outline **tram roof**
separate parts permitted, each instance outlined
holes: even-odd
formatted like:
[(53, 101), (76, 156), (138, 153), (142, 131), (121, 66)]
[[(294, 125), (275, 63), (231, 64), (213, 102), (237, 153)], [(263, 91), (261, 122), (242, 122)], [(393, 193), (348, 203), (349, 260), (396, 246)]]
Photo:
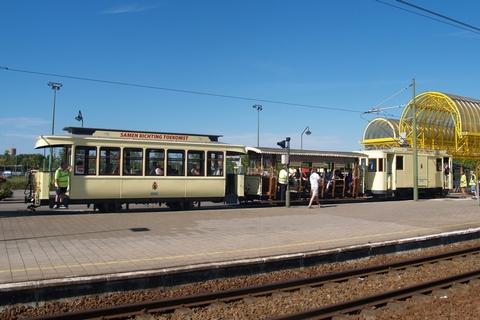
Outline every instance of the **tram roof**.
[[(358, 152), (327, 151), (309, 150), (297, 149), (290, 149), (290, 156), (320, 157), (331, 158), (352, 158), (365, 157), (366, 155), (362, 153)], [(266, 147), (246, 147), (246, 152), (252, 152), (260, 154), (264, 154), (279, 155), (285, 154), (285, 149), (272, 148)]]
[(218, 142), (219, 137), (223, 135), (200, 134), (184, 133), (161, 132), (130, 130), (117, 129), (97, 128), (73, 127), (64, 127), (63, 130), (75, 135), (85, 135), (101, 137), (120, 138), (135, 138), (151, 140), (151, 139), (160, 140), (189, 140), (194, 139), (203, 142)]

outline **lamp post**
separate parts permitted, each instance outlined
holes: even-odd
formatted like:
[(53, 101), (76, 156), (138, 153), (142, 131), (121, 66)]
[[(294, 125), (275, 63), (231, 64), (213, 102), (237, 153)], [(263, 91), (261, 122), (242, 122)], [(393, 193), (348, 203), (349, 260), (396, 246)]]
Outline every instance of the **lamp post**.
[(81, 109), (80, 111), (79, 109), (78, 114), (75, 118), (75, 120), (80, 121), (81, 121), (81, 125), (83, 129), (84, 126), (83, 121), (83, 116), (81, 112)]
[(257, 110), (257, 147), (259, 147), (259, 130), (260, 124), (259, 117), (260, 111), (262, 111), (264, 106), (256, 104), (251, 107)]
[(56, 100), (56, 95), (57, 91), (64, 85), (62, 83), (50, 82), (48, 82), (48, 86), (54, 91), (53, 105), (52, 118), (52, 123), (51, 134), (54, 135), (55, 119)]
[(412, 124), (413, 128), (412, 127), (413, 143), (413, 200), (418, 202), (418, 159), (417, 136), (417, 130), (416, 107), (416, 102), (415, 98), (416, 94), (416, 86), (415, 79), (412, 79), (412, 84), (413, 104), (412, 108), (413, 118)]
[(304, 134), (309, 135), (311, 135), (312, 131), (311, 133), (310, 129), (308, 125), (303, 131), (301, 134), (301, 148), (303, 151), (303, 136)]
[[(52, 121), (51, 134), (54, 135), (55, 121), (56, 98), (56, 94), (59, 89), (63, 86), (62, 83), (50, 82), (48, 82), (48, 86), (54, 91), (53, 104), (52, 117)], [(52, 170), (53, 147), (50, 148), (49, 168), (49, 172), (53, 171)]]
[(290, 152), (290, 142), (291, 138), (290, 137), (286, 137), (286, 139), (276, 143), (281, 147), (281, 148), (286, 150), (285, 164), (282, 158), (282, 164), (286, 165), (287, 177), (286, 189), (285, 200), (285, 205), (286, 207), (290, 207), (290, 195), (289, 180)]

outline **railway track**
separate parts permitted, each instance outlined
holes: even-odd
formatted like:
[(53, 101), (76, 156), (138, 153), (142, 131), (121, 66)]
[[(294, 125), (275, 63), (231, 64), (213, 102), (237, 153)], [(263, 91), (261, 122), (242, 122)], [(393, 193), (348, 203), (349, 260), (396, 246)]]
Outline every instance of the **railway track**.
[[(394, 270), (400, 270), (438, 262), (444, 260), (452, 260), (457, 257), (463, 257), (480, 253), (480, 246), (446, 253), (359, 269), (350, 270), (312, 277), (279, 282), (263, 285), (183, 297), (122, 305), (117, 306), (58, 314), (32, 318), (37, 320), (50, 319), (123, 319), (147, 313), (155, 314), (173, 312), (177, 309), (199, 307), (203, 307), (220, 302), (231, 302), (253, 297), (267, 296), (276, 292), (290, 292), (299, 290), (305, 287), (319, 287), (326, 283), (343, 282), (353, 278), (364, 277), (376, 274), (384, 274)], [(277, 319), (303, 319), (307, 318), (318, 319), (327, 319), (337, 314), (354, 312), (367, 307), (383, 305), (392, 300), (406, 298), (418, 293), (426, 293), (439, 288), (449, 287), (452, 283), (464, 282), (480, 277), (480, 269), (469, 273), (429, 282), (414, 286), (354, 300), (295, 314), (280, 317)]]
[(357, 313), (363, 309), (373, 307), (381, 307), (392, 301), (404, 300), (418, 294), (427, 294), (439, 289), (445, 289), (457, 283), (465, 283), (471, 280), (480, 278), (480, 268), (474, 271), (423, 283), (417, 285), (389, 291), (379, 294), (348, 301), (341, 303), (297, 313), (273, 318), (270, 320), (289, 320), (312, 319), (330, 319), (341, 314), (346, 314)]

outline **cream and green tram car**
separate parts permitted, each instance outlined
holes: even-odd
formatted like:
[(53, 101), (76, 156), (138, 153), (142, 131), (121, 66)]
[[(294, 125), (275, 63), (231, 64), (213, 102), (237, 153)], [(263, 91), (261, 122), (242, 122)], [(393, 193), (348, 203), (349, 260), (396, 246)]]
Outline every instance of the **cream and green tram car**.
[(40, 136), (36, 142), (36, 149), (47, 148), (47, 154), (52, 150), (57, 159), (50, 172), (33, 171), (31, 177), (31, 193), (26, 199), (32, 209), (41, 205), (53, 205), (54, 198), (53, 185), (53, 175), (60, 161), (68, 163), (71, 171), (68, 192), (69, 204), (91, 204), (101, 212), (119, 210), (123, 204), (140, 203), (164, 203), (174, 209), (184, 209), (191, 208), (194, 202), (204, 201), (221, 202), (227, 198), (243, 197), (243, 182), (240, 175), (227, 173), (227, 157), (245, 153), (245, 146), (222, 143), (217, 140), (221, 136), (213, 135), (170, 133), (72, 127), (66, 127), (67, 135), (49, 136)]
[[(414, 183), (413, 172), (413, 150), (410, 148), (390, 148), (392, 149), (372, 150), (366, 150), (362, 151), (367, 157), (362, 161), (365, 179), (364, 183), (365, 193), (374, 197), (411, 198), (413, 194), (413, 187)], [(453, 177), (449, 170), (444, 169), (452, 167), (452, 157), (444, 151), (430, 150), (419, 150), (417, 160), (418, 173), (417, 177), (419, 194), (425, 197), (439, 196), (446, 195), (453, 186)]]

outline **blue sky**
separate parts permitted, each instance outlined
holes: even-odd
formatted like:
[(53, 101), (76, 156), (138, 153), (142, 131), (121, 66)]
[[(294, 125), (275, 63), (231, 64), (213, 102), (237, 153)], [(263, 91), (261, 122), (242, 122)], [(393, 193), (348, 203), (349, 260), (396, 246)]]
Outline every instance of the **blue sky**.
[[(346, 112), (260, 102), (263, 106), (260, 116), (260, 145), (271, 146), (288, 135), (292, 138), (292, 147), (299, 147), (301, 131), (308, 125), (313, 135), (303, 137), (304, 149), (351, 151), (361, 149), (360, 140), (369, 116), (361, 114), (407, 86), (414, 77), (417, 82), (417, 92), (440, 91), (480, 99), (478, 82), (480, 35), (465, 31), (390, 7), (373, 0), (299, 1), (265, 0), (219, 1), (26, 1), (0, 1), (0, 33), (1, 37), (0, 66), (27, 70), (222, 94), (354, 110)], [(64, 127), (81, 125), (74, 118), (80, 108), (84, 116), (85, 126), (135, 130), (221, 134), (224, 142), (256, 145), (257, 113), (251, 106), (256, 102), (115, 85), (0, 70), (0, 151), (15, 146), (19, 153), (32, 153), (35, 137), (51, 131), (53, 93), (46, 83), (52, 81), (64, 83), (57, 96), (56, 134)], [(480, 1), (455, 1), (411, 0), (416, 4), (475, 25), (480, 21)], [(412, 96), (410, 90), (405, 90), (381, 106), (395, 106), (406, 104)], [(401, 109), (388, 109), (389, 115), (399, 117)]]

